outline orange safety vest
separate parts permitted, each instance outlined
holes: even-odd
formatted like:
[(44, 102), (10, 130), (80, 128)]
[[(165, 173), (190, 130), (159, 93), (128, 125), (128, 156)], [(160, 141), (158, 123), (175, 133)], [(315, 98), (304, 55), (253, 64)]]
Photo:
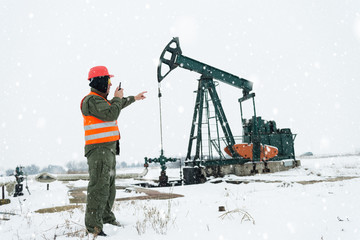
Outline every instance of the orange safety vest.
[[(100, 143), (116, 141), (120, 139), (120, 134), (119, 129), (117, 123), (117, 121), (103, 121), (93, 116), (87, 116), (83, 115), (84, 120), (85, 140), (85, 145), (96, 144)], [(111, 105), (105, 98), (98, 94), (93, 92), (91, 92), (86, 96), (91, 95), (96, 95), (101, 97), (110, 105)], [(83, 101), (85, 98), (84, 96), (84, 98), (81, 102), (81, 108), (82, 106)]]

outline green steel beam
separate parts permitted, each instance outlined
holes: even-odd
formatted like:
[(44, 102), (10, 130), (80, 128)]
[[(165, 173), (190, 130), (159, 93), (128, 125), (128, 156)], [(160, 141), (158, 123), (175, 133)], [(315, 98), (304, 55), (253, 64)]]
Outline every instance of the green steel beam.
[(252, 90), (253, 84), (253, 83), (243, 78), (239, 78), (239, 77), (224, 71), (203, 63), (188, 57), (179, 54), (175, 59), (175, 64), (180, 67), (188, 70), (196, 72), (206, 77), (210, 77), (214, 79), (218, 80), (222, 82), (244, 90), (244, 91), (248, 93)]

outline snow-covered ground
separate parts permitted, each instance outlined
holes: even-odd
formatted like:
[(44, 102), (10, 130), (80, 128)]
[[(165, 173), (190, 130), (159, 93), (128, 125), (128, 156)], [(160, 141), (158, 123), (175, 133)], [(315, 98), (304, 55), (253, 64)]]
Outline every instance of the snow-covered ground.
[[(244, 177), (228, 176), (222, 179), (212, 179), (204, 184), (161, 188), (150, 188), (157, 191), (184, 195), (184, 197), (162, 200), (139, 200), (117, 201), (114, 207), (115, 214), (124, 227), (104, 226), (104, 232), (108, 234), (107, 239), (170, 239), (174, 240), (193, 239), (282, 239), (286, 240), (291, 239), (360, 239), (360, 156), (324, 158), (307, 158), (301, 159), (302, 166), (285, 172)], [(37, 213), (36, 210), (58, 206), (71, 205), (69, 189), (74, 188), (86, 187), (87, 181), (63, 182), (52, 182), (48, 191), (45, 184), (34, 181), (28, 181), (30, 196), (24, 187), (24, 196), (15, 198), (10, 196), (11, 203), (0, 207), (0, 218), (10, 220), (0, 220), (0, 239), (94, 239), (91, 235), (85, 235), (84, 220), (84, 204), (79, 204), (79, 208), (53, 213)], [(116, 198), (142, 196), (146, 194), (119, 189)], [(159, 168), (151, 168), (146, 179), (157, 178), (160, 172)], [(129, 180), (117, 180), (117, 185), (128, 186), (137, 181)], [(168, 175), (174, 177), (179, 175), (179, 169), (168, 169)], [(232, 184), (225, 181), (230, 179), (243, 181), (241, 184)], [(219, 206), (225, 206), (225, 211), (219, 212)]]

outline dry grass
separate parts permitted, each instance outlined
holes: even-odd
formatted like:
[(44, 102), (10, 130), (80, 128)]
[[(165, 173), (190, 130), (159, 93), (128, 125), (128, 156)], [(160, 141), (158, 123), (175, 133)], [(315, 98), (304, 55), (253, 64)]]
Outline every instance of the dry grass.
[(169, 199), (168, 202), (167, 209), (165, 210), (156, 206), (152, 206), (148, 204), (146, 205), (142, 205), (142, 207), (143, 217), (139, 218), (136, 223), (135, 227), (139, 235), (146, 233), (147, 227), (151, 227), (157, 234), (165, 235), (167, 232), (168, 228), (170, 224), (174, 225), (175, 223), (176, 218), (173, 217), (171, 213), (171, 202)]
[(167, 201), (138, 201), (143, 199), (142, 198), (136, 197), (126, 198), (127, 202), (123, 200), (115, 202), (114, 206), (113, 211), (125, 211), (123, 210), (130, 211), (128, 214), (132, 215), (136, 219), (134, 224), (135, 230), (136, 228), (138, 234), (142, 235), (149, 231), (153, 231), (158, 234), (165, 235), (170, 227), (175, 225), (176, 217), (172, 213), (172, 206), (174, 203), (172, 199), (174, 197), (182, 197), (182, 195), (173, 194), (171, 188), (169, 193), (161, 193), (157, 191), (151, 189), (135, 188), (137, 192), (145, 193), (148, 195), (143, 197), (148, 197), (145, 199), (151, 199), (162, 200), (167, 199)]
[(56, 239), (59, 237), (75, 237), (81, 239), (90, 239), (90, 234), (89, 236), (86, 229), (84, 226), (77, 223), (68, 219), (65, 219), (63, 223), (57, 225), (49, 229), (42, 232), (41, 237), (44, 239)]
[(244, 210), (237, 208), (236, 209), (228, 211), (218, 217), (221, 218), (223, 220), (226, 218), (235, 219), (235, 215), (240, 215), (241, 217), (241, 224), (244, 221), (249, 221), (255, 224), (255, 220), (254, 219), (249, 213)]

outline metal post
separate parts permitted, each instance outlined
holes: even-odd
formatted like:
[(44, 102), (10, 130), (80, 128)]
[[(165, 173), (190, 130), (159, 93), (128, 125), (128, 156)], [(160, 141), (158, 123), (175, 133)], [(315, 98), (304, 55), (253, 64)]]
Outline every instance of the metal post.
[(255, 118), (256, 118), (256, 114), (255, 101), (254, 96), (252, 97), (253, 101), (253, 105), (254, 113)]
[(208, 94), (206, 90), (204, 95), (205, 99), (206, 111), (206, 118), (207, 116), (206, 122), (208, 126), (207, 125), (208, 137), (208, 155), (209, 159), (213, 159), (212, 149), (211, 140), (211, 134), (210, 117), (210, 106), (208, 98)]
[[(201, 81), (199, 81), (197, 93), (196, 99), (193, 116), (191, 129), (190, 134), (188, 147), (186, 159), (185, 164), (185, 166), (188, 166), (188, 162), (187, 161), (191, 159), (191, 153), (193, 141), (196, 137), (194, 135), (196, 119), (197, 119), (199, 109), (201, 90)], [(193, 163), (194, 165), (194, 162)]]
[(244, 125), (244, 121), (243, 116), (242, 104), (241, 101), (239, 101), (240, 107), (241, 118), (241, 122), (242, 126), (241, 127), (245, 126)]
[(253, 99), (254, 115), (253, 119), (254, 121), (254, 130), (252, 138), (253, 148), (253, 162), (256, 161), (260, 161), (260, 148), (261, 140), (258, 127), (258, 122), (256, 114), (255, 103), (254, 97)]
[[(203, 88), (202, 80), (201, 78), (200, 83), (202, 87), (199, 89), (200, 93), (199, 103), (198, 116), (197, 133), (196, 144), (196, 148), (194, 160), (194, 165), (196, 160), (200, 159), (200, 155), (202, 158), (202, 126), (203, 108), (205, 91)], [(200, 148), (201, 150), (201, 156), (200, 153)]]

